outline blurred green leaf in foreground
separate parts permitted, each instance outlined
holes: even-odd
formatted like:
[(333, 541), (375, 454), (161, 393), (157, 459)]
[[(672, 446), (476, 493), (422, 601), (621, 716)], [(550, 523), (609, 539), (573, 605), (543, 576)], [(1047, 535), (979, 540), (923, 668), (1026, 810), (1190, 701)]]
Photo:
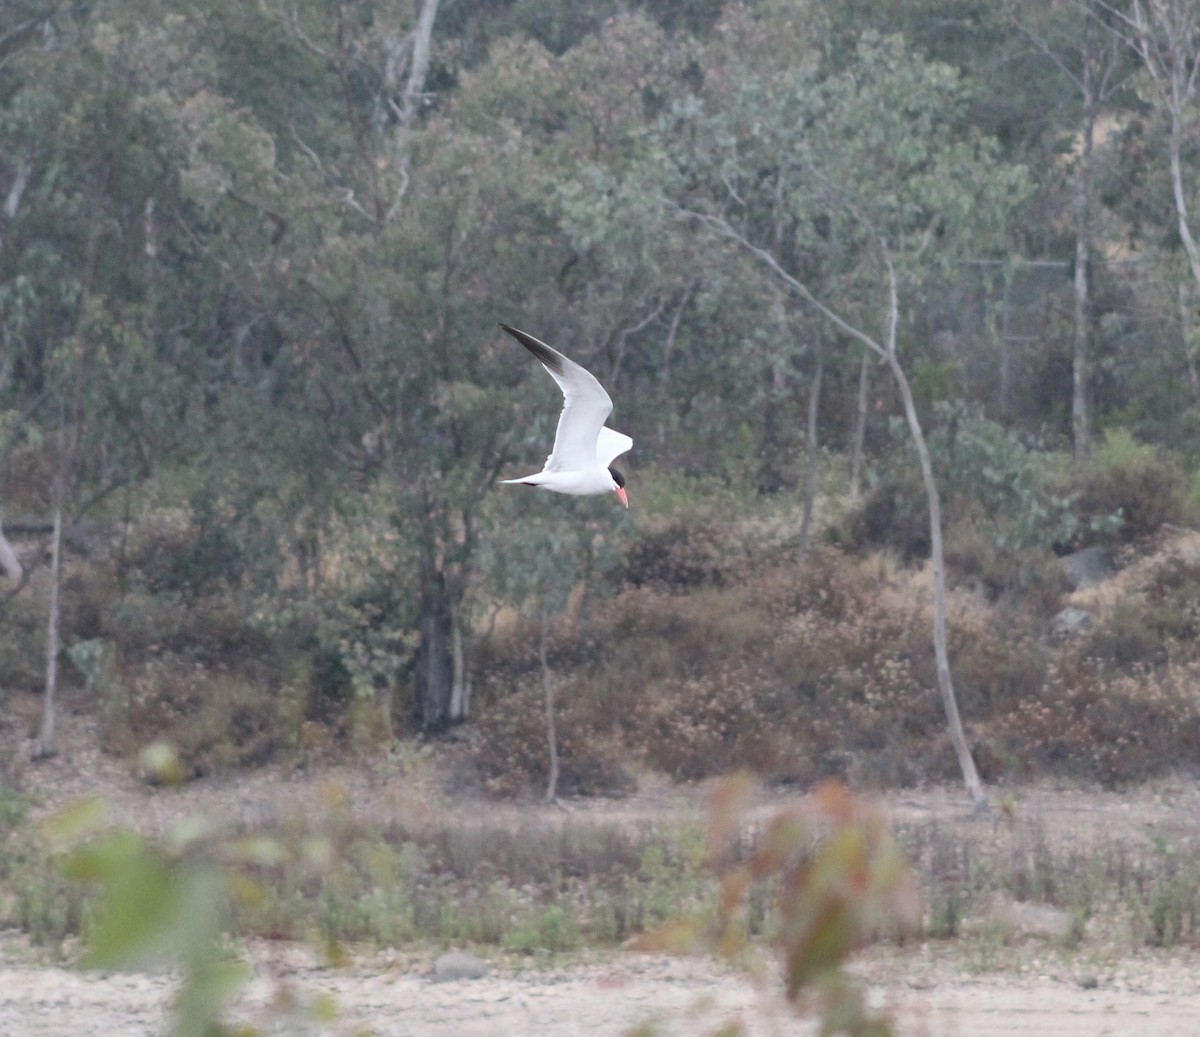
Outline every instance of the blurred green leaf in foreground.
[(241, 989), (249, 974), (245, 965), (232, 959), (221, 943), (222, 923), (232, 889), (227, 875), (207, 853), (197, 829), (162, 846), (128, 830), (109, 827), (104, 802), (92, 798), (66, 808), (47, 821), (43, 829), (52, 846), (62, 853), (61, 866), (67, 877), (96, 886), (101, 894), (94, 922), (88, 929), (82, 967), (101, 969), (170, 968), (180, 970), (181, 981), (176, 998), (172, 1032), (175, 1037), (207, 1037), (224, 1032), (218, 1016)]
[(765, 888), (774, 900), (776, 920), (770, 931), (781, 960), (787, 999), (800, 1010), (815, 1007), (820, 1013), (820, 1035), (844, 1033), (853, 1037), (886, 1037), (893, 1032), (887, 1017), (869, 1010), (863, 989), (843, 969), (852, 954), (875, 938), (911, 933), (919, 923), (919, 900), (915, 878), (881, 813), (833, 781), (819, 786), (796, 806), (780, 809), (760, 824), (752, 814), (755, 784), (747, 774), (724, 779), (714, 791), (709, 812), (709, 859), (721, 882), (715, 928), (700, 922), (676, 921), (647, 936), (642, 946), (665, 951), (713, 950), (731, 959), (747, 949), (751, 896)]

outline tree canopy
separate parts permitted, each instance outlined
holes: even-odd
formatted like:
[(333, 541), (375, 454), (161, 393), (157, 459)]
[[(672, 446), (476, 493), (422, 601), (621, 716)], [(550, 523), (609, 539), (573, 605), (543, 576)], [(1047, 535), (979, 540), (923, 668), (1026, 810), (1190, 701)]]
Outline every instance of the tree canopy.
[[(532, 526), (512, 534), (496, 479), (535, 459), (553, 435), (554, 393), (533, 413), (518, 388), (542, 376), (502, 338), (496, 322), (513, 322), (563, 349), (602, 378), (635, 440), (633, 472), (674, 471), (767, 495), (800, 487), (807, 391), (820, 384), (823, 441), (848, 454), (857, 431), (876, 467), (905, 454), (888, 421), (905, 403), (895, 384), (870, 378), (862, 348), (891, 340), (910, 377), (914, 408), (933, 424), (946, 402), (1059, 449), (1071, 441), (1073, 407), (1088, 406), (1090, 426), (1174, 446), (1194, 466), (1200, 403), (1196, 263), (1189, 222), (1200, 207), (1195, 104), (1182, 104), (1172, 76), (1194, 91), (1196, 27), (1186, 19), (1151, 23), (1143, 3), (679, 3), (462, 2), (212, 3), (184, 10), (155, 0), (13, 0), (0, 16), (0, 512), (49, 513), (57, 470), (66, 515), (122, 521), (183, 513), (193, 533), (168, 566), (140, 568), (131, 545), (119, 565), (122, 590), (175, 595), (187, 606), (217, 585), (236, 596), (244, 616), (305, 646), (326, 685), (401, 724), (435, 732), (467, 715), (464, 662), (472, 627), (497, 599), (565, 601), (563, 586), (509, 579), (496, 561), (528, 552)], [(1091, 96), (1089, 205), (1074, 204), (1071, 177), (1082, 157), (1080, 99), (1067, 100), (1098, 39), (1107, 43), (1115, 86)], [(1085, 305), (1070, 306), (1081, 233), (1096, 275)]]

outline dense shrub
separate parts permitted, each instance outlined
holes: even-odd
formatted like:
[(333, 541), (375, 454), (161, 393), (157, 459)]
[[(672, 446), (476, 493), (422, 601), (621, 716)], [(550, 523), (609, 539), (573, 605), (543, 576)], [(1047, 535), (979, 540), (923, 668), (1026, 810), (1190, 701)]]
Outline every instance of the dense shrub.
[[(631, 589), (592, 612), (589, 643), (581, 643), (569, 616), (557, 620), (550, 658), (558, 683), (563, 756), (598, 778), (621, 774), (622, 760), (688, 781), (748, 766), (769, 779), (800, 783), (837, 775), (875, 786), (955, 778), (956, 762), (943, 736), (944, 720), (935, 682), (928, 612), (907, 573), (894, 573), (883, 562), (860, 562), (827, 548), (786, 564), (749, 567), (734, 585), (682, 595), (662, 589)], [(486, 788), (536, 790), (544, 778), (547, 755), (540, 682), (530, 629), (518, 628), (492, 638), (483, 646), (475, 684), (481, 706), (471, 751)], [(1046, 663), (1029, 637), (968, 614), (951, 626), (951, 643), (964, 713), (979, 724), (1040, 683)]]
[(259, 664), (273, 655), (273, 641), (251, 624), (237, 601), (227, 596), (208, 596), (190, 601), (172, 593), (149, 594), (133, 591), (114, 601), (106, 611), (99, 635), (116, 642), (125, 658), (134, 661), (156, 657), (165, 652), (183, 658), (211, 665), (237, 666), (244, 662)]
[(129, 753), (154, 741), (167, 741), (176, 748), (189, 775), (199, 775), (240, 765), (261, 764), (270, 758), (280, 739), (277, 695), (263, 673), (237, 673), (222, 667), (210, 667), (189, 659), (166, 655), (126, 669), (122, 677), (128, 702), (124, 726), (109, 731), (109, 746)]
[(681, 518), (647, 529), (639, 529), (637, 536), (629, 546), (617, 575), (619, 579), (636, 587), (646, 586), (685, 590), (706, 586), (724, 586), (749, 560), (746, 538), (738, 535), (736, 528), (710, 519), (692, 520)]
[[(505, 676), (506, 693), (497, 694), (494, 685), (482, 689), (490, 701), (468, 732), (468, 746), (479, 785), (487, 794), (526, 797), (544, 793), (550, 768), (544, 693), (540, 668), (524, 667)], [(629, 756), (610, 723), (603, 722), (580, 684), (581, 670), (552, 673), (556, 703), (556, 726), (560, 769), (557, 789), (560, 795), (606, 795), (632, 792), (635, 784), (628, 769)], [(523, 630), (531, 645), (537, 635)], [(562, 657), (554, 652), (556, 662)]]
[(1053, 772), (1115, 785), (1155, 778), (1181, 768), (1194, 768), (1200, 759), (1200, 663), (1174, 664), (1154, 671), (1135, 668), (1127, 672), (1115, 672), (1099, 661), (1074, 656), (1052, 669), (1044, 686), (1020, 699), (1011, 712), (997, 723), (994, 735), (1010, 759), (1017, 760), (1025, 773)]
[[(1053, 544), (1069, 539), (1077, 527), (1068, 495), (1058, 489), (1059, 456), (1017, 435), (961, 403), (937, 403), (927, 439), (941, 501), (947, 559), (953, 579), (978, 580), (995, 594), (1024, 587), (1034, 570), (1027, 557), (1040, 558)], [(928, 508), (914, 450), (908, 445), (892, 467), (888, 467), (850, 517), (850, 541), (857, 546), (885, 546), (897, 551), (906, 562), (929, 556)]]
[(885, 547), (892, 549), (907, 563), (928, 556), (930, 550), (928, 509), (919, 475), (912, 470), (886, 472), (874, 484), (854, 511), (848, 516), (849, 536), (848, 545), (856, 548)]
[(1126, 430), (1115, 430), (1108, 433), (1077, 480), (1075, 509), (1082, 528), (1090, 529), (1095, 536), (1113, 543), (1126, 543), (1146, 537), (1164, 525), (1183, 522), (1186, 518), (1186, 481), (1178, 465), (1159, 448), (1139, 443)]
[(46, 620), (45, 612), (31, 595), (22, 595), (5, 601), (0, 612), (0, 703), (6, 691), (17, 689), (32, 690), (40, 688), (45, 676), (44, 631)]

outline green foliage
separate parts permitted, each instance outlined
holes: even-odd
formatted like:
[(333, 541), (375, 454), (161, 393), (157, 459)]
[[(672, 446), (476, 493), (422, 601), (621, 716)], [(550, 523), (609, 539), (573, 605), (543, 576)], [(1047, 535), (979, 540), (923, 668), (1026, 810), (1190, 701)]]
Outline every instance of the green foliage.
[(526, 610), (531, 615), (562, 613), (573, 589), (581, 584), (589, 589), (616, 565), (623, 541), (628, 534), (628, 521), (623, 522), (619, 505), (614, 508), (615, 498), (547, 498), (545, 493), (512, 486), (489, 508), (488, 527), (481, 537), (480, 564), (487, 577), (487, 590), (498, 599)]
[(927, 439), (941, 490), (950, 502), (970, 502), (978, 506), (990, 524), (993, 543), (999, 550), (1044, 547), (1069, 541), (1077, 530), (1069, 497), (1060, 494), (1055, 477), (1058, 459), (1038, 443), (1026, 443), (1022, 438), (960, 403), (942, 402), (934, 406), (937, 423)]
[[(1171, 452), (1194, 422), (1195, 307), (1173, 222), (1163, 223), (1162, 123), (1131, 90), (1107, 101), (1119, 132), (1097, 141), (1096, 251), (1146, 257), (1104, 267), (1089, 302), (1098, 349), (1090, 387), (1102, 417), (1137, 416), (1145, 445), (1116, 429), (1069, 490), (1053, 456), (1020, 429), (1063, 430), (1071, 380), (1060, 316), (1067, 281), (1055, 270), (1032, 300), (1007, 274), (1017, 253), (1071, 261), (1061, 220), (1078, 113), (1003, 12), (983, 3), (645, 5), (442, 5), (419, 112), (400, 124), (412, 5), (295, 3), (287, 11), (224, 0), (183, 10), (159, 0), (117, 0), (64, 13), (19, 0), (0, 12), (0, 149), (5, 210), (0, 256), (0, 503), (6, 517), (46, 514), (55, 470), (64, 469), (69, 501), (69, 552), (63, 644), (112, 646), (103, 687), (83, 654), (79, 676), (107, 700), (109, 744), (125, 749), (170, 736), (194, 767), (247, 763), (326, 734), (377, 737), (413, 715), (416, 663), (452, 671), (447, 622), (471, 658), (473, 626), (502, 602), (555, 613), (583, 585), (579, 646), (558, 630), (555, 665), (587, 659), (588, 606), (612, 576), (635, 587), (636, 630), (602, 606), (590, 618), (638, 647), (638, 655), (577, 678), (578, 704), (566, 710), (580, 789), (627, 782), (621, 755), (678, 733), (657, 762), (673, 772), (709, 772), (718, 761), (756, 752), (783, 776), (859, 768), (916, 781), (915, 765), (875, 750), (927, 680), (910, 608), (885, 616), (850, 575), (829, 593), (863, 603), (860, 620), (809, 614), (748, 544), (786, 548), (785, 494), (750, 516), (759, 487), (790, 484), (812, 350), (829, 356), (820, 432), (836, 464), (856, 420), (856, 353), (711, 226), (721, 220), (854, 326), (876, 332), (888, 310), (888, 263), (896, 276), (901, 357), (940, 424), (931, 442), (947, 498), (949, 562), (961, 577), (1049, 610), (1059, 590), (1038, 576), (1051, 549), (1098, 536), (1133, 542), (1192, 514)], [(619, 402), (614, 423), (635, 433), (634, 514), (493, 484), (546, 448), (558, 402), (552, 386), (494, 330), (496, 319), (524, 321), (600, 374)], [(908, 462), (884, 433), (896, 400), (872, 380), (866, 448), (882, 478), (856, 517), (858, 540), (923, 555), (925, 515)], [(522, 788), (534, 763), (500, 740), (530, 734), (515, 716), (532, 701), (527, 661), (487, 645), (503, 672), (479, 678), (481, 712), (497, 711), (477, 746), (488, 783)], [(32, 580), (3, 610), (0, 687), (35, 689), (42, 673), (40, 545), (25, 542)], [(1104, 660), (1157, 665), (1191, 636), (1186, 601), (1172, 592), (1094, 643)], [(971, 693), (996, 704), (1040, 664), (1023, 639), (1006, 656), (988, 639), (960, 650)], [(809, 762), (770, 736), (798, 702), (823, 707), (837, 689)], [(1079, 53), (1083, 18), (1056, 6), (1024, 12), (1061, 53)], [(546, 408), (532, 422), (521, 390), (536, 383)], [(922, 706), (909, 712), (913, 745), (929, 735)], [(996, 393), (996, 343), (1004, 344), (1005, 400)]]
[(182, 1037), (200, 1037), (215, 1032), (220, 1015), (249, 977), (246, 967), (227, 958), (220, 946), (226, 895), (223, 873), (185, 841), (170, 849), (155, 846), (130, 831), (110, 830), (91, 834), (102, 820), (102, 805), (96, 801), (80, 803), (47, 822), (46, 832), (55, 844), (67, 850), (60, 867), (68, 878), (100, 889), (95, 918), (89, 929), (83, 965), (93, 968), (179, 967), (184, 975), (176, 999), (172, 1033)]
[[(1078, 479), (1076, 508), (1085, 521), (1106, 534), (1106, 539), (1117, 542), (1135, 541), (1149, 536), (1166, 524), (1179, 524), (1186, 519), (1185, 477), (1170, 455), (1158, 447), (1138, 442), (1128, 430), (1116, 429), (1108, 432)], [(1118, 523), (1109, 517), (1119, 517)]]
[[(979, 524), (989, 550), (1001, 556), (1010, 566), (1018, 552), (1070, 542), (1079, 528), (1071, 497), (1059, 489), (1059, 458), (1036, 442), (1032, 443), (960, 402), (943, 401), (934, 405), (935, 423), (928, 433), (927, 441), (951, 538), (958, 523)], [(915, 451), (907, 445), (904, 451), (905, 468), (881, 477), (850, 522), (857, 542), (885, 544), (900, 549), (906, 558), (919, 557), (928, 552), (928, 514), (916, 473)], [(893, 437), (907, 444), (906, 436), (899, 430), (899, 419), (893, 419)]]
[[(87, 958), (99, 967), (144, 967), (171, 963), (204, 969), (226, 961), (225, 935), (318, 940), (336, 958), (341, 944), (479, 943), (545, 957), (588, 944), (615, 944), (711, 897), (711, 885), (703, 870), (704, 840), (699, 824), (633, 825), (626, 822), (556, 826), (500, 818), (464, 823), (448, 814), (397, 817), (389, 829), (371, 830), (358, 826), (336, 803), (308, 818), (291, 818), (262, 830), (222, 831), (193, 819), (162, 842), (105, 826), (103, 805), (92, 800), (78, 803), (47, 822), (42, 831), (61, 868), (47, 868), (45, 845), (22, 842), (19, 854), (10, 847), (0, 859), (6, 884), (22, 891), (25, 913), (10, 919), (43, 943), (84, 932)], [(223, 1003), (213, 991), (197, 991), (213, 1019)], [(65, 915), (58, 920), (47, 917), (54, 902)]]

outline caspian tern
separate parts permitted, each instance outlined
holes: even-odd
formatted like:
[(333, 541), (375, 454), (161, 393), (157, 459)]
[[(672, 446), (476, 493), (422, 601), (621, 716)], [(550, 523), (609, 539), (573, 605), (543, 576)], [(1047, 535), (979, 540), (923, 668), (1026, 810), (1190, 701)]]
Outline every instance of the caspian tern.
[(572, 495), (597, 495), (614, 491), (625, 506), (629, 507), (623, 475), (610, 463), (633, 446), (633, 439), (604, 425), (613, 408), (612, 400), (597, 379), (585, 369), (538, 339), (506, 324), (500, 323), (502, 328), (524, 346), (538, 359), (560, 388), (564, 396), (564, 405), (558, 424), (553, 448), (542, 471), (523, 478), (502, 480), (506, 483), (538, 486), (551, 491)]

